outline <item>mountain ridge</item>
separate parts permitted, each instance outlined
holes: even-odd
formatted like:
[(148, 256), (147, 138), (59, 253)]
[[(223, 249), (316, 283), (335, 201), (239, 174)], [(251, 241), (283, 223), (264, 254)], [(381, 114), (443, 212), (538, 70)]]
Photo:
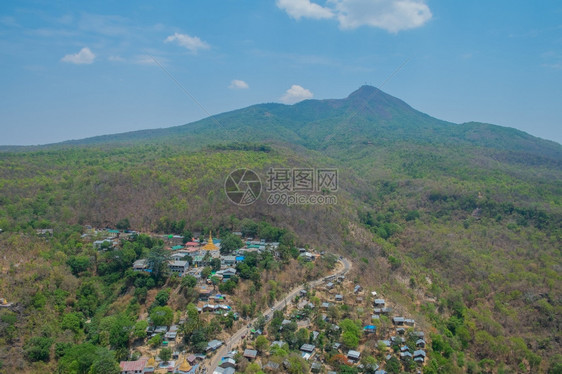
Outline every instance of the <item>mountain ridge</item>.
[(469, 122), (458, 124), (438, 119), (415, 109), (401, 99), (392, 96), (373, 86), (363, 85), (343, 99), (309, 99), (290, 105), (275, 103), (263, 103), (215, 115), (183, 125), (96, 136), (36, 146), (0, 146), (1, 151), (14, 151), (55, 148), (69, 146), (120, 145), (144, 143), (165, 143), (176, 144), (183, 143), (198, 148), (203, 146), (232, 141), (278, 141), (297, 144), (316, 150), (330, 148), (343, 139), (351, 144), (384, 144), (401, 141), (425, 144), (441, 144), (475, 146), (493, 149), (525, 152), (562, 161), (562, 146), (554, 141), (542, 139), (513, 128), (478, 122)]

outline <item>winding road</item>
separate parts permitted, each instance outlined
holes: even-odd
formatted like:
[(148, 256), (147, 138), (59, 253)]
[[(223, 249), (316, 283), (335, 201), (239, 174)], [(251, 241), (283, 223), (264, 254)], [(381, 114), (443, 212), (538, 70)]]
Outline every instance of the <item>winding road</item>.
[[(235, 346), (239, 343), (243, 336), (245, 336), (249, 333), (250, 329), (245, 325), (233, 334), (215, 353), (209, 364), (204, 368), (210, 368), (207, 372), (208, 374), (212, 374), (219, 365), (222, 358), (230, 351), (231, 347)], [(304, 287), (304, 285), (300, 285), (300, 286), (293, 288), (284, 298), (280, 300), (270, 309), (264, 312), (263, 315), (267, 320), (271, 319), (275, 310), (281, 309), (295, 297)], [(315, 287), (322, 283), (326, 276), (338, 276), (345, 275), (348, 273), (352, 266), (351, 262), (347, 258), (339, 257), (341, 258), (337, 261), (343, 264), (343, 269), (333, 274), (330, 274), (308, 283), (311, 288)], [(257, 318), (250, 321), (252, 325), (256, 322)]]

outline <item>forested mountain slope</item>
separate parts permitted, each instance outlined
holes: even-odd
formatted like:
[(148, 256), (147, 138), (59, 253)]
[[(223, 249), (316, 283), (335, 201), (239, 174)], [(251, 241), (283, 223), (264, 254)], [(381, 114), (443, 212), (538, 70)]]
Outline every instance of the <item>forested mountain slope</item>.
[[(37, 321), (45, 307), (52, 313), (49, 336), (58, 341), (66, 334), (56, 325), (74, 306), (56, 301), (57, 286), (73, 291), (98, 278), (72, 275), (66, 261), (82, 252), (78, 237), (84, 225), (113, 226), (126, 217), (134, 230), (163, 231), (172, 223), (184, 219), (189, 230), (223, 232), (237, 229), (236, 224), (243, 218), (264, 221), (295, 232), (301, 243), (329, 249), (355, 259), (356, 278), (381, 290), (432, 331), (432, 350), (425, 372), (560, 372), (560, 356), (562, 309), (562, 146), (513, 129), (481, 123), (453, 124), (430, 117), (375, 88), (364, 86), (343, 100), (307, 100), (294, 105), (260, 104), (182, 126), (99, 137), (46, 146), (0, 152), (0, 247), (3, 255), (0, 294), (22, 304), (15, 325), (21, 333), (16, 343), (7, 342), (8, 322), (0, 323), (2, 358), (19, 354), (24, 369), (33, 373), (33, 364), (23, 360), (25, 341), (45, 333)], [(338, 168), (337, 205), (268, 205), (266, 192), (253, 204), (242, 208), (229, 202), (223, 189), (226, 176), (239, 167), (252, 169), (265, 181), (269, 168)], [(56, 238), (47, 242), (35, 234), (38, 228), (54, 228)], [(29, 293), (40, 292), (47, 300), (43, 307)], [(115, 311), (109, 308), (98, 313), (109, 315)], [(29, 288), (36, 281), (37, 291)]]

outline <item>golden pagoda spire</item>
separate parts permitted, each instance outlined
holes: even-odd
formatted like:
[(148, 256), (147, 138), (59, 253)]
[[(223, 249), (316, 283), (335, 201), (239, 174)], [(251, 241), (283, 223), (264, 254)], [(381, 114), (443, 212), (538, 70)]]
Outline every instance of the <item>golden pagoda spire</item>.
[(156, 366), (156, 362), (154, 358), (155, 357), (150, 357), (150, 358), (147, 363), (147, 367), (150, 367), (155, 368)]
[(179, 370), (183, 372), (189, 372), (192, 368), (192, 366), (188, 363), (186, 359), (184, 357), (184, 360), (182, 364), (180, 365)]
[(207, 250), (216, 250), (219, 248), (213, 243), (212, 234), (210, 230), (209, 235), (209, 239), (206, 245), (202, 247), (202, 249)]

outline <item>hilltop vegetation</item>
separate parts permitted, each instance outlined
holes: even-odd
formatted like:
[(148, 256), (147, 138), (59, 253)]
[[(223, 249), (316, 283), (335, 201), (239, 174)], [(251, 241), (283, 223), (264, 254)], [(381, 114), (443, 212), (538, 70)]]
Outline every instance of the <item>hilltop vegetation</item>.
[[(356, 262), (357, 277), (369, 285), (379, 287), (434, 332), (426, 373), (560, 372), (560, 335), (562, 316), (562, 146), (514, 130), (476, 123), (456, 125), (436, 120), (379, 91), (363, 88), (345, 100), (307, 101), (291, 106), (264, 104), (216, 116), (222, 128), (209, 119), (182, 127), (99, 138), (38, 149), (0, 153), (0, 242), (3, 254), (1, 296), (16, 300), (22, 308), (16, 323), (10, 314), (3, 313), (0, 332), (3, 347), (14, 345), (20, 353), (21, 367), (33, 373), (33, 365), (24, 353), (40, 350), (52, 334), (38, 327), (59, 316), (51, 310), (68, 310), (69, 299), (81, 300), (75, 292), (88, 289), (105, 294), (103, 280), (89, 283), (73, 274), (66, 256), (79, 256), (81, 225), (114, 226), (125, 218), (134, 230), (156, 231), (160, 222), (185, 220), (191, 230), (205, 231), (222, 227), (232, 228), (236, 217), (256, 219), (295, 232), (300, 242), (346, 254)], [(264, 176), (270, 167), (337, 167), (340, 173), (337, 206), (270, 206), (263, 197), (247, 208), (229, 203), (222, 188), (227, 174), (240, 167), (249, 168)], [(56, 235), (48, 241), (35, 237), (35, 229), (54, 228)], [(50, 289), (37, 296), (32, 284), (49, 279)], [(105, 318), (115, 313), (99, 304), (92, 312)], [(38, 318), (41, 304), (50, 308)], [(25, 334), (15, 334), (13, 325), (25, 330)], [(114, 288), (112, 302), (122, 297)]]

